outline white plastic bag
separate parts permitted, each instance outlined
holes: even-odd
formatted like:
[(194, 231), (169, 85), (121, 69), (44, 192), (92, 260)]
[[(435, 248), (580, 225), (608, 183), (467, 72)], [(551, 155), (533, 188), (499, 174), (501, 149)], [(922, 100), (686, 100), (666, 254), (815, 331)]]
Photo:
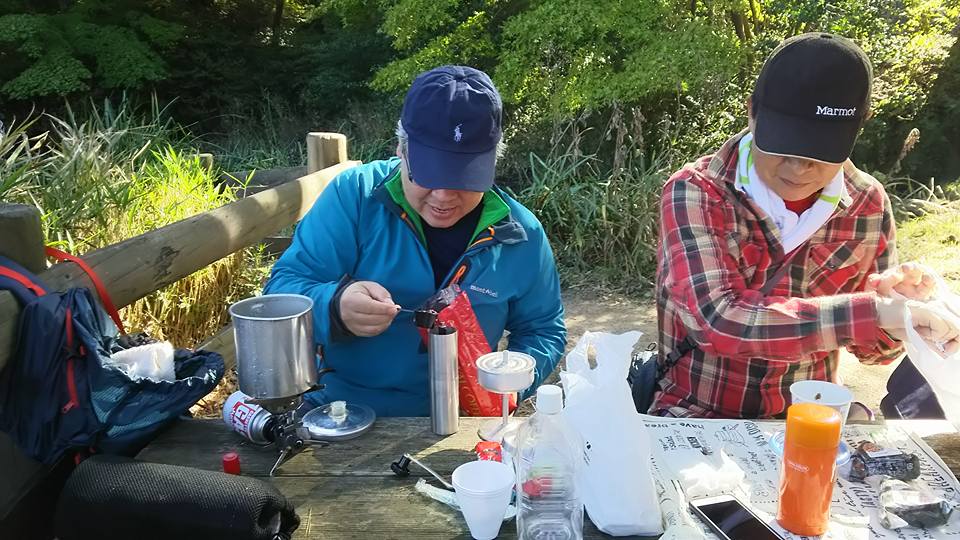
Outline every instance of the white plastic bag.
[[(909, 359), (930, 385), (946, 417), (956, 428), (960, 430), (960, 385), (957, 381), (957, 375), (960, 371), (960, 352), (948, 356), (941, 350), (937, 350), (921, 337), (914, 328), (909, 310), (905, 310), (905, 331), (907, 339), (904, 344)], [(938, 283), (938, 300), (927, 302), (928, 306), (937, 311), (951, 312), (960, 317), (960, 299)]]
[[(566, 358), (566, 370), (560, 374), (566, 397), (563, 415), (585, 440), (585, 462), (580, 480), (581, 497), (589, 517), (599, 530), (615, 536), (638, 535), (657, 535), (663, 532), (660, 507), (650, 468), (650, 440), (645, 424), (635, 408), (627, 379), (633, 347), (642, 334), (635, 331), (618, 335), (599, 332), (586, 332)], [(596, 367), (591, 369), (588, 356), (591, 347), (596, 351)]]
[[(948, 420), (960, 430), (960, 385), (954, 382), (960, 363), (960, 352), (947, 356), (942, 349), (938, 350), (922, 338), (914, 328), (910, 311), (904, 309), (904, 327), (906, 336), (905, 349), (910, 360), (929, 384)], [(927, 307), (947, 317), (960, 317), (960, 296), (952, 292), (943, 279), (928, 267), (920, 265), (924, 273), (934, 276), (936, 285), (924, 301)], [(893, 297), (902, 300), (907, 298), (893, 290)]]

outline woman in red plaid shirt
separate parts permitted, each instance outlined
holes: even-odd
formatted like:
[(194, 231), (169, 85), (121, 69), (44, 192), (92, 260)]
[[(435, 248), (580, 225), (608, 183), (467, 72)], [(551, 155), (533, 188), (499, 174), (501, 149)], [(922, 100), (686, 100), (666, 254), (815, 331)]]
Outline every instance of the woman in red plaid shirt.
[[(716, 152), (684, 167), (669, 179), (662, 194), (660, 244), (657, 286), (660, 360), (663, 373), (650, 413), (663, 415), (743, 418), (775, 417), (785, 413), (791, 383), (804, 379), (835, 380), (839, 348), (845, 347), (865, 363), (887, 364), (900, 355), (905, 310), (909, 310), (919, 334), (951, 350), (960, 347), (960, 320), (938, 317), (922, 303), (933, 281), (914, 264), (898, 265), (895, 241), (895, 225), (888, 197), (876, 179), (854, 167), (849, 158), (860, 129), (869, 112), (872, 71), (868, 58), (853, 42), (835, 35), (815, 33), (789, 38), (778, 47), (764, 65), (748, 106), (749, 128), (731, 139)], [(908, 301), (892, 299), (892, 289), (908, 297)]]

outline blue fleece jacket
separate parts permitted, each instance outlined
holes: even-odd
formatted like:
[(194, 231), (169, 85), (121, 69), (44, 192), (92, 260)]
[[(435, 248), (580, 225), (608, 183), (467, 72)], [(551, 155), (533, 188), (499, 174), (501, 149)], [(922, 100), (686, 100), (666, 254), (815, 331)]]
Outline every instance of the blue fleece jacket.
[[(275, 264), (264, 293), (301, 293), (314, 299), (314, 329), (316, 342), (322, 346), (322, 366), (336, 369), (322, 378), (326, 388), (309, 397), (318, 404), (341, 399), (371, 405), (380, 416), (424, 416), (429, 414), (428, 364), (411, 313), (401, 312), (386, 331), (375, 337), (336, 337), (331, 330), (330, 303), (342, 277), (382, 284), (400, 306), (415, 308), (437, 292), (433, 273), (418, 217), (403, 197), (398, 158), (366, 164), (342, 173), (329, 184), (297, 228), (291, 245)], [(536, 358), (536, 377), (530, 394), (556, 366), (564, 349), (566, 336), (558, 277), (553, 255), (542, 226), (530, 211), (496, 187), (483, 195), (484, 208), (473, 240), (444, 283), (448, 283), (459, 270), (463, 275), (458, 284), (467, 292), (488, 343), (494, 349), (506, 330), (509, 350), (527, 353)]]

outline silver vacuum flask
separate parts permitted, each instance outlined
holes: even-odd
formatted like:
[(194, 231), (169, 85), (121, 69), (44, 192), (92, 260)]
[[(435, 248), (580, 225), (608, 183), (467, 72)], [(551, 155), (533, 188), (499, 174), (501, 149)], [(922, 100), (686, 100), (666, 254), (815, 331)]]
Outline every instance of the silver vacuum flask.
[(456, 329), (451, 326), (438, 326), (432, 327), (429, 331), (428, 350), (431, 412), (431, 421), (433, 432), (439, 435), (449, 435), (458, 431), (459, 425), (458, 351), (458, 337)]

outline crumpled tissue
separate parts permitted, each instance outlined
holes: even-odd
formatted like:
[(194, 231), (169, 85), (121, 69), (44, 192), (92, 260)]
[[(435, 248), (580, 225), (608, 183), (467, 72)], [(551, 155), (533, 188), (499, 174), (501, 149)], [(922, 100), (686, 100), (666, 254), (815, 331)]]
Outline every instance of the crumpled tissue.
[(172, 382), (176, 381), (174, 358), (174, 348), (170, 342), (164, 341), (134, 347), (113, 353), (104, 364), (117, 367), (133, 380), (145, 378), (154, 381), (165, 381)]

